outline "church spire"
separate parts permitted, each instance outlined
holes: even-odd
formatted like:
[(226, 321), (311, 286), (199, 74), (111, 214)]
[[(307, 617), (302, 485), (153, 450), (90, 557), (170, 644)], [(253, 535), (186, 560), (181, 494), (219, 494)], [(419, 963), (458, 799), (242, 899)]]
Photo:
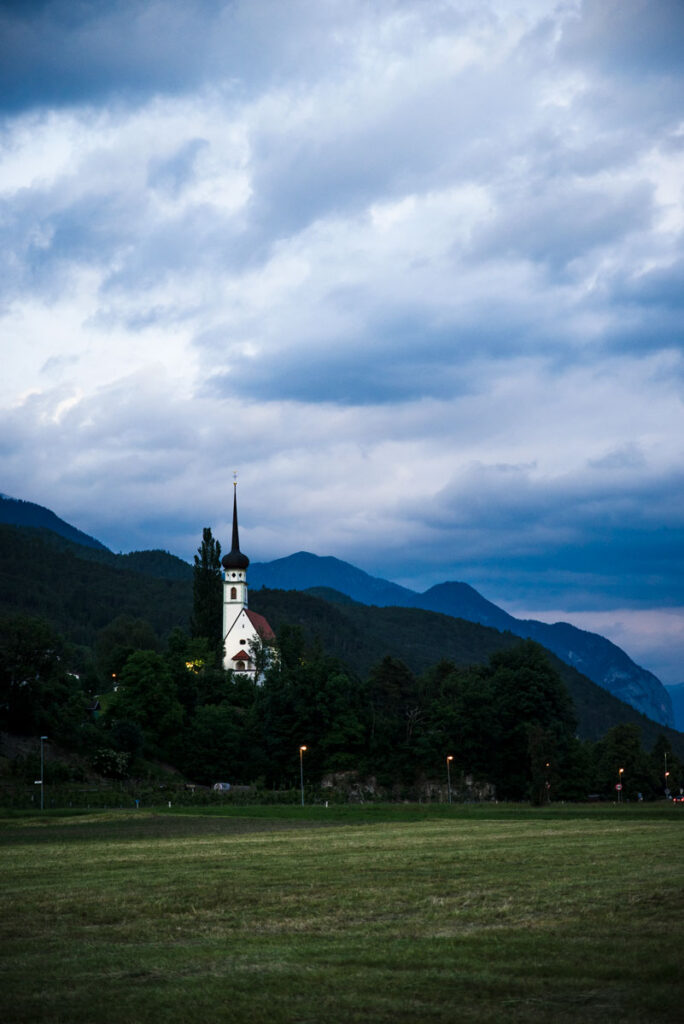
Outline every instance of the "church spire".
[(222, 560), (222, 564), (225, 569), (233, 569), (246, 570), (249, 564), (249, 558), (240, 551), (239, 542), (237, 503), (236, 493), (237, 491), (237, 481), (234, 481), (233, 525), (232, 526), (232, 543), (231, 550)]

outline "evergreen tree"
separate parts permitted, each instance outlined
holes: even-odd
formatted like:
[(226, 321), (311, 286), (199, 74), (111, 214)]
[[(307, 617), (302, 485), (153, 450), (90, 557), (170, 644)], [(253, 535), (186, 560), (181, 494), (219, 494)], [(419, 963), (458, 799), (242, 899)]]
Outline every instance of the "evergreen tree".
[(571, 700), (560, 677), (552, 665), (545, 650), (534, 642), (527, 640), (506, 651), (493, 654), (487, 672), (492, 692), (494, 743), (492, 754), (491, 776), (497, 788), (497, 795), (505, 799), (545, 798), (546, 781), (553, 783), (551, 776), (562, 776), (576, 726)]
[(95, 647), (97, 665), (104, 684), (104, 692), (108, 691), (116, 684), (116, 680), (127, 660), (136, 650), (158, 650), (158, 641), (154, 629), (146, 620), (126, 614), (122, 614), (117, 616), (98, 632)]
[(636, 800), (640, 792), (645, 798), (651, 798), (656, 795), (653, 784), (657, 780), (653, 778), (649, 759), (641, 745), (641, 731), (637, 725), (630, 723), (621, 723), (609, 730), (601, 740), (596, 743), (594, 749), (596, 790), (604, 795), (617, 799), (616, 784), (622, 785), (620, 800)]
[(23, 735), (47, 733), (53, 739), (72, 745), (77, 744), (82, 737), (83, 726), (87, 724), (87, 699), (77, 675), (68, 669), (68, 650), (62, 639), (44, 619), (20, 615), (0, 619), (0, 728)]
[(205, 637), (209, 642), (213, 651), (220, 652), (222, 644), (222, 591), (221, 550), (220, 543), (213, 538), (211, 528), (204, 527), (202, 541), (194, 558), (193, 593), (193, 611), (191, 625), (191, 633), (193, 637)]
[[(108, 725), (120, 735), (125, 723), (131, 723), (141, 729), (144, 739), (145, 754), (175, 759), (178, 736), (183, 722), (183, 708), (179, 700), (172, 672), (164, 658), (155, 651), (137, 651), (129, 657), (119, 677), (117, 690), (106, 711), (105, 718)], [(134, 732), (127, 726), (129, 733)]]

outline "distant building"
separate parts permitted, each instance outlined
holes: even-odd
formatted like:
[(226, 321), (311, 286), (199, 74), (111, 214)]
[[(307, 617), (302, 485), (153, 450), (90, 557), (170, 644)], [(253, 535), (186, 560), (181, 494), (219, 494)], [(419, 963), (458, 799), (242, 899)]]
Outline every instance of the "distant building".
[[(250, 559), (240, 551), (239, 542), (236, 490), (238, 484), (234, 483), (234, 500), (231, 550), (222, 560), (224, 571), (223, 602), (223, 630), (224, 668), (250, 676), (259, 683), (275, 642), (275, 636), (266, 618), (248, 609), (248, 590), (246, 574)], [(265, 652), (266, 657), (259, 659), (259, 652)]]

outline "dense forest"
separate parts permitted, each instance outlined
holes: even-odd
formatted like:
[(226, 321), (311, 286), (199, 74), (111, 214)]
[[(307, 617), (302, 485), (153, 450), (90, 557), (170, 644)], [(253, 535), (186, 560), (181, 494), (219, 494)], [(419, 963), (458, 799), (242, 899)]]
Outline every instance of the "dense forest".
[[(196, 784), (209, 785), (219, 780), (284, 789), (297, 784), (300, 746), (306, 745), (307, 780), (314, 785), (328, 775), (372, 781), (386, 793), (406, 794), (443, 777), (448, 755), (456, 793), (462, 797), (495, 793), (499, 799), (586, 799), (590, 793), (610, 799), (621, 767), (627, 798), (662, 796), (666, 757), (671, 789), (684, 785), (682, 735), (653, 724), (548, 654), (536, 643), (437, 613), (395, 608), (369, 609), (333, 593), (308, 594), (261, 590), (252, 594), (251, 607), (267, 616), (277, 633), (278, 651), (259, 686), (247, 677), (223, 671), (220, 664), (218, 553), (206, 530), (193, 569), (163, 552), (121, 557), (93, 548), (83, 557), (78, 546), (37, 531), (4, 528), (0, 590), (0, 728), (6, 735), (47, 736), (104, 778), (140, 777), (155, 761), (170, 765)], [(6, 757), (7, 772), (36, 774), (33, 764)]]

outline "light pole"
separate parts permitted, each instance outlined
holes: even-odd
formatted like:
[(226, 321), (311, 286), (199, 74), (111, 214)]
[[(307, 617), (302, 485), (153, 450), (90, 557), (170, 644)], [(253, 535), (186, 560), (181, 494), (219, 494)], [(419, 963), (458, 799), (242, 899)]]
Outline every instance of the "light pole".
[(665, 766), (664, 775), (664, 788), (665, 796), (669, 797), (670, 793), (668, 780), (670, 774), (667, 767), (667, 751), (664, 754), (664, 762)]
[(450, 771), (450, 766), (453, 759), (453, 755), (448, 755), (446, 758), (447, 775), (448, 785), (448, 801), (450, 805), (452, 802), (452, 793)]
[(301, 802), (302, 808), (304, 805), (304, 790), (303, 767), (303, 755), (307, 748), (304, 744), (299, 748), (300, 762), (300, 780), (301, 798)]
[(49, 738), (46, 736), (40, 736), (41, 750), (41, 769), (40, 776), (41, 798), (41, 812), (44, 808), (44, 742)]
[(619, 778), (618, 789), (618, 802), (621, 802), (622, 796), (622, 779), (624, 772), (624, 768), (619, 768), (618, 773)]

